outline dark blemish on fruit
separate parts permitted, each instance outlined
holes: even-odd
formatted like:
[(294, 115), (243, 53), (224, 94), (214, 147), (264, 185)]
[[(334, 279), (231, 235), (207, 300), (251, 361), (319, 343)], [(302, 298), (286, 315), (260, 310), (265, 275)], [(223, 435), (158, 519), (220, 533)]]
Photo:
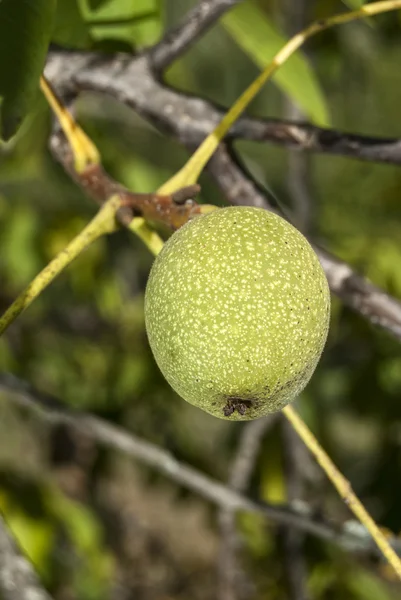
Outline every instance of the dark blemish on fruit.
[[(145, 306), (146, 324), (152, 349), (166, 376), (171, 374), (169, 381), (176, 381), (181, 396), (206, 411), (228, 420), (243, 420), (261, 416), (298, 393), (316, 365), (327, 334), (326, 309), (329, 313), (328, 288), (321, 268), (307, 243), (308, 252), (300, 249), (305, 240), (288, 229), (288, 239), (284, 223), (258, 209), (239, 207), (219, 210), (192, 222), (191, 228), (179, 229), (164, 249), (165, 265), (157, 258), (147, 287)], [(216, 275), (212, 291), (203, 294), (203, 288), (210, 283), (210, 266)], [(179, 341), (172, 356), (168, 350), (177, 335)], [(239, 267), (244, 294), (237, 288)], [(271, 328), (258, 326), (271, 321), (278, 325)], [(238, 310), (242, 310), (246, 318), (237, 321)], [(220, 373), (219, 383), (213, 383), (216, 373)], [(224, 279), (228, 288), (216, 284)], [(261, 381), (260, 374), (263, 369), (266, 379)], [(216, 312), (210, 314), (211, 301)], [(250, 322), (249, 342), (246, 326)], [(242, 213), (246, 217), (242, 228)], [(299, 384), (293, 378), (294, 371)], [(259, 328), (252, 329), (254, 322)]]
[(252, 406), (253, 402), (252, 400), (235, 397), (227, 398), (226, 405), (222, 408), (224, 416), (228, 417), (232, 415), (236, 410), (241, 416), (245, 415), (246, 411)]

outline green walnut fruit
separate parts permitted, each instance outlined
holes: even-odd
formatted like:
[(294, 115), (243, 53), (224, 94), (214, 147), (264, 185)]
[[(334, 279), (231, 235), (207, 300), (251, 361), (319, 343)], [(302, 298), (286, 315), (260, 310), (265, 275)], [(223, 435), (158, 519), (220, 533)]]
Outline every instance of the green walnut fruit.
[(185, 400), (217, 417), (238, 420), (250, 420), (281, 409), (302, 391), (309, 380), (321, 355), (328, 332), (330, 300), (327, 280), (316, 255), (305, 237), (284, 219), (266, 210), (248, 207), (232, 207), (219, 209), (190, 221), (172, 235), (155, 261), (148, 281), (145, 298), (145, 315), (148, 338), (158, 366), (174, 390)]

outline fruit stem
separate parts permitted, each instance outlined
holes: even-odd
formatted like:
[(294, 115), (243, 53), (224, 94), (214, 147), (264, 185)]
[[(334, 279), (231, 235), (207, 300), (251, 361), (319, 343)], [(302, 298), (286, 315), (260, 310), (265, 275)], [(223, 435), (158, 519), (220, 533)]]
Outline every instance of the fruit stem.
[(341, 473), (334, 464), (328, 455), (323, 449), (316, 438), (301, 418), (291, 406), (286, 406), (282, 411), (290, 422), (305, 444), (321, 466), (328, 477), (336, 488), (343, 500), (369, 532), (381, 551), (395, 571), (401, 581), (401, 560), (391, 546), (385, 536), (353, 491), (350, 483)]
[(148, 248), (150, 252), (157, 256), (163, 247), (164, 243), (161, 237), (152, 228), (148, 226), (144, 218), (140, 217), (134, 217), (128, 226), (128, 228), (140, 238), (145, 244)]
[(119, 226), (115, 218), (116, 212), (120, 206), (120, 199), (118, 195), (112, 197), (103, 205), (95, 216), (81, 232), (47, 265), (25, 289), (16, 299), (6, 311), (0, 319), (0, 337), (13, 322), (61, 272), (68, 265), (84, 250), (93, 242), (104, 234), (111, 233), (117, 230)]

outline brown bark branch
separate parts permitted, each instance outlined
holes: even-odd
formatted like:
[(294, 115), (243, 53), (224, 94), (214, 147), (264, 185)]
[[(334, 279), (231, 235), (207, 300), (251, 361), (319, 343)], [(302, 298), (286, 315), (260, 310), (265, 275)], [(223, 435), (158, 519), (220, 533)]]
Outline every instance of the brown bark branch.
[[(159, 128), (167, 131), (184, 144), (198, 144), (209, 133), (225, 114), (223, 110), (210, 102), (201, 98), (191, 97), (167, 87), (156, 79), (152, 72), (150, 63), (146, 56), (135, 57), (118, 55), (107, 57), (92, 53), (72, 52), (63, 52), (54, 50), (49, 53), (46, 74), (62, 95), (74, 93), (80, 90), (89, 90), (108, 94), (132, 108)], [(242, 139), (259, 142), (270, 142), (309, 152), (339, 155), (366, 161), (401, 165), (401, 138), (381, 138), (364, 135), (357, 135), (332, 129), (326, 129), (305, 123), (267, 118), (257, 118), (241, 117), (231, 130), (228, 139)]]
[[(314, 205), (311, 192), (311, 155), (305, 152), (299, 152), (293, 148), (289, 148), (287, 154), (287, 171), (286, 176), (288, 193), (291, 203), (293, 217), (292, 222), (297, 227), (306, 235), (312, 232)], [(278, 542), (282, 549), (283, 569), (285, 584), (290, 600), (309, 600), (309, 595), (307, 587), (307, 567), (304, 552), (304, 546), (305, 536), (300, 532), (290, 528), (283, 528), (278, 537)], [(299, 455), (303, 444), (287, 420), (283, 419), (282, 424), (282, 438), (283, 466), (285, 480), (287, 501), (292, 502), (299, 500), (302, 496), (304, 485), (303, 471), (300, 467)], [(309, 20), (309, 13), (314, 9), (314, 2), (302, 0), (283, 0), (280, 13), (284, 31), (290, 38), (307, 26)], [(304, 114), (297, 104), (292, 101), (290, 97), (285, 97), (283, 101), (283, 114), (285, 118), (295, 121), (300, 121), (304, 119)]]
[[(291, 600), (308, 600), (309, 596), (307, 588), (307, 572), (306, 563), (304, 555), (304, 536), (301, 532), (297, 531), (292, 528), (283, 528), (281, 539), (286, 582)], [(284, 469), (288, 502), (294, 502), (299, 501), (302, 497), (302, 492), (304, 485), (304, 480), (302, 467), (300, 461), (304, 447), (302, 442), (288, 421), (283, 418), (282, 425), (282, 443), (284, 463)]]
[[(7, 393), (7, 397), (16, 405), (36, 412), (38, 416), (51, 424), (66, 424), (94, 439), (98, 443), (115, 451), (121, 452), (162, 473), (169, 478), (219, 507), (234, 511), (242, 511), (255, 513), (274, 523), (292, 527), (316, 537), (336, 544), (348, 551), (382, 556), (364, 527), (352, 520), (347, 522), (341, 527), (336, 526), (327, 521), (314, 518), (306, 504), (301, 508), (296, 508), (286, 505), (280, 506), (263, 503), (232, 490), (226, 485), (215, 480), (176, 459), (168, 452), (124, 430), (92, 415), (70, 411), (58, 400), (33, 388), (25, 382), (9, 374), (3, 373), (0, 376), (0, 390)], [(390, 539), (390, 543), (401, 557), (401, 540), (395, 537)]]
[(200, 186), (195, 185), (182, 188), (171, 195), (160, 195), (156, 193), (140, 193), (132, 192), (113, 179), (99, 164), (88, 165), (80, 174), (74, 169), (71, 149), (62, 131), (58, 130), (52, 134), (50, 146), (54, 156), (62, 165), (71, 178), (91, 197), (100, 205), (107, 201), (112, 195), (119, 195), (121, 202), (121, 206), (116, 215), (121, 225), (128, 226), (134, 216), (141, 216), (149, 220), (161, 221), (175, 231), (191, 218), (200, 212), (200, 207), (192, 200), (200, 192)]
[[(219, 522), (221, 539), (218, 565), (219, 585), (218, 600), (233, 600), (237, 598), (247, 598), (251, 595), (249, 590), (250, 584), (246, 576), (242, 571), (240, 563), (241, 539), (236, 526), (236, 515), (234, 511), (223, 508), (219, 513)], [(237, 449), (231, 466), (227, 485), (231, 490), (241, 493), (246, 493), (249, 487), (251, 478), (264, 436), (277, 420), (281, 414), (276, 413), (244, 425)]]
[[(108, 93), (133, 108), (160, 129), (166, 130), (177, 139), (189, 147), (196, 145), (217, 123), (222, 113), (209, 103), (199, 98), (189, 98), (162, 85), (153, 76), (146, 55), (138, 58), (119, 56), (106, 59), (95, 54), (51, 52), (49, 58), (46, 73), (59, 93), (70, 95), (80, 89), (85, 89)], [(342, 299), (344, 303), (375, 324), (383, 328), (401, 341), (401, 303), (354, 272), (351, 266), (335, 258), (319, 247), (315, 247), (329, 282), (331, 290)], [(272, 209), (272, 202), (233, 157), (223, 145), (210, 162), (209, 169), (229, 201), (234, 204), (261, 206)], [(371, 160), (401, 164), (401, 140), (384, 140), (371, 143), (361, 136), (343, 136), (341, 144), (328, 143), (323, 151), (333, 152), (341, 146), (344, 153), (362, 159), (367, 157)], [(266, 122), (264, 127), (271, 127), (280, 133), (279, 138), (289, 143), (290, 139), (302, 149), (322, 150), (325, 131), (315, 127), (271, 122)], [(235, 136), (246, 127), (257, 128), (258, 120), (242, 119), (234, 129)], [(335, 139), (342, 135), (337, 132), (330, 132)], [(313, 131), (313, 140), (306, 134)], [(316, 134), (321, 141), (316, 142)], [(372, 153), (373, 147), (378, 151)]]
[[(372, 323), (381, 327), (386, 330), (399, 340), (401, 340), (401, 303), (356, 273), (350, 265), (334, 257), (328, 252), (318, 246), (313, 245), (326, 274), (331, 291), (341, 298), (344, 303), (362, 315)], [(210, 161), (208, 169), (225, 195), (229, 202), (235, 205), (244, 204), (267, 207), (276, 212), (280, 212), (268, 199), (266, 195), (245, 171), (236, 159), (235, 155), (222, 145)]]
[(152, 69), (156, 72), (160, 72), (164, 70), (180, 56), (188, 50), (210, 27), (214, 25), (223, 14), (242, 0), (200, 0), (198, 4), (191, 10), (185, 16), (179, 24), (165, 35), (162, 40), (153, 47), (147, 53)]

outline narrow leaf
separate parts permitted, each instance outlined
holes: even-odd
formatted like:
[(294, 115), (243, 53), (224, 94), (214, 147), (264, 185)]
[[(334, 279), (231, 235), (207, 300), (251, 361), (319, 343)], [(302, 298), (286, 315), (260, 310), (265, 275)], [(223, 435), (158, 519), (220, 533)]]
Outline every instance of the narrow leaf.
[[(222, 20), (223, 25), (236, 42), (251, 59), (262, 69), (267, 65), (288, 40), (278, 32), (265, 13), (254, 2), (250, 1), (245, 3), (241, 3), (235, 8), (224, 16)], [(305, 112), (312, 121), (321, 126), (328, 126), (329, 122), (328, 112), (324, 96), (312, 69), (304, 55), (299, 50), (281, 67), (273, 77), (273, 81)]]
[(150, 45), (158, 40), (161, 34), (161, 14), (159, 0), (114, 0), (110, 2), (97, 2), (96, 11), (93, 3), (88, 6), (87, 1), (79, 0), (79, 4), (82, 14), (90, 28), (91, 34), (95, 40), (116, 40), (129, 43), (136, 46), (145, 46)]

